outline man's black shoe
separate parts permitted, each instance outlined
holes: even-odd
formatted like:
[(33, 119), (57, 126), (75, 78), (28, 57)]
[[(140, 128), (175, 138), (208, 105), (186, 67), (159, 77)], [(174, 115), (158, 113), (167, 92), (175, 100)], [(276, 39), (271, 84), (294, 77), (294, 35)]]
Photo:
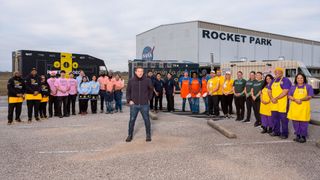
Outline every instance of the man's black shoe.
[(17, 121), (15, 122), (20, 122), (18, 123), (22, 122), (20, 118), (19, 118), (15, 120)]
[(38, 117), (35, 118), (36, 121), (40, 121), (40, 118)]
[(149, 142), (153, 141), (152, 140), (150, 136), (148, 136), (147, 138), (146, 136), (146, 141)]
[(293, 141), (298, 142), (300, 141), (300, 135), (297, 135), (293, 140)]
[(269, 126), (268, 131), (267, 133), (270, 134), (273, 132), (272, 127), (271, 129)]
[(131, 142), (133, 137), (132, 136), (128, 136), (126, 139), (126, 142)]
[(266, 128), (262, 126), (263, 131), (262, 129), (261, 134), (263, 134), (267, 133), (267, 128)]

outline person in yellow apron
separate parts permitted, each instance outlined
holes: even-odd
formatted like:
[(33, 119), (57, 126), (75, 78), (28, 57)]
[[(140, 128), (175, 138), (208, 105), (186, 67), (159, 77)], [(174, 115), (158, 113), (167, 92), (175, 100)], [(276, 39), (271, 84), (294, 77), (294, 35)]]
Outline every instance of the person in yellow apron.
[(222, 92), (224, 82), (225, 80), (224, 81), (224, 76), (222, 76), (222, 74), (221, 70), (218, 70), (216, 71), (217, 77), (219, 80), (219, 88), (217, 92), (218, 94), (217, 93), (218, 97), (218, 107), (220, 103), (221, 110), (222, 108), (222, 104), (223, 90)]
[(263, 130), (261, 132), (262, 134), (267, 133), (271, 134), (272, 133), (273, 123), (271, 116), (271, 102), (268, 93), (268, 88), (274, 78), (273, 77), (271, 74), (267, 74), (265, 78), (263, 87), (262, 88), (260, 97), (261, 97), (260, 111), (261, 122), (262, 126), (261, 126)]
[(219, 116), (219, 100), (218, 93), (220, 85), (220, 79), (216, 76), (215, 71), (212, 70), (210, 74), (211, 78), (207, 83), (208, 97), (209, 115), (212, 116)]
[(50, 87), (45, 76), (43, 75), (41, 75), (41, 84), (40, 82), (41, 88), (41, 92), (40, 92), (42, 96), (42, 98), (40, 104), (39, 110), (40, 114), (40, 118), (42, 118), (43, 120), (43, 118), (47, 119), (48, 118), (47, 115), (47, 102), (49, 101), (50, 91)]
[[(288, 137), (288, 118), (287, 120), (288, 100), (287, 95), (289, 90), (291, 87), (291, 82), (288, 78), (284, 77), (284, 72), (283, 68), (277, 67), (274, 72), (275, 72), (275, 78), (271, 83), (269, 87), (268, 94), (271, 100), (271, 106), (273, 125), (274, 125), (273, 129), (273, 133), (269, 134), (272, 136), (280, 136), (281, 139), (287, 139)], [(280, 129), (281, 126), (281, 131)]]
[(225, 75), (224, 80), (222, 87), (223, 96), (222, 97), (222, 109), (224, 114), (224, 118), (232, 118), (231, 113), (232, 115), (232, 110), (233, 92), (233, 85), (234, 81), (235, 80), (231, 79), (231, 72), (229, 71), (227, 71)]
[(25, 88), (24, 80), (21, 77), (21, 76), (20, 72), (14, 72), (14, 73), (13, 77), (9, 79), (7, 84), (8, 96), (8, 125), (11, 125), (13, 122), (13, 114), (15, 110), (15, 120), (18, 122), (22, 122), (20, 118), (22, 107), (23, 100)]
[(305, 75), (300, 73), (298, 73), (295, 78), (294, 84), (291, 88), (288, 94), (288, 97), (290, 101), (289, 111), (287, 116), (289, 120), (293, 120), (292, 121), (296, 136), (296, 138), (294, 138), (294, 141), (302, 143), (306, 142), (306, 138), (308, 134), (308, 126), (310, 119), (311, 115), (310, 100), (314, 94), (313, 93), (313, 89), (311, 85), (307, 84), (307, 80)]
[(37, 74), (37, 70), (34, 68), (32, 68), (32, 70), (30, 74), (26, 79), (25, 83), (26, 87), (26, 91), (25, 98), (27, 102), (28, 112), (28, 123), (31, 123), (32, 119), (33, 111), (34, 109), (34, 116), (36, 120), (36, 121), (40, 121), (39, 115), (39, 111), (40, 101), (42, 100), (42, 96), (40, 92), (41, 91), (40, 78)]
[(191, 111), (191, 99), (190, 88), (191, 78), (189, 78), (188, 73), (188, 71), (185, 71), (184, 74), (184, 76), (179, 79), (180, 95), (183, 100), (182, 107), (182, 111), (185, 112), (185, 108), (186, 100), (187, 98), (189, 103), (190, 109)]

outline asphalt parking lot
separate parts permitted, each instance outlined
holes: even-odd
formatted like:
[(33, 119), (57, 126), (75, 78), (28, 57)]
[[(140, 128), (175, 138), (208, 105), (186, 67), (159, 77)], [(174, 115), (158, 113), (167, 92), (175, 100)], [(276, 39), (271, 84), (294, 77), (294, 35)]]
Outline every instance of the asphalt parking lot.
[[(127, 135), (127, 128), (129, 116), (129, 109), (125, 106), (124, 113), (108, 114), (89, 114), (85, 116), (78, 115), (67, 118), (53, 118), (39, 122), (15, 124), (11, 126), (7, 126), (5, 105), (1, 105), (0, 110), (0, 166), (0, 179), (133, 179), (278, 179), (299, 179), (318, 180), (320, 176), (320, 149), (315, 146), (316, 141), (320, 139), (320, 126), (311, 125), (309, 129), (310, 136), (307, 143), (301, 144), (293, 142), (293, 132), (291, 128), (289, 139), (285, 140), (260, 134), (260, 128), (254, 128), (252, 123), (248, 124), (237, 122), (232, 119), (217, 121), (218, 124), (237, 134), (237, 139), (229, 139), (207, 125), (207, 119), (172, 114), (162, 112), (158, 114), (159, 120), (152, 120), (152, 128), (153, 140), (149, 143), (145, 142), (145, 130), (140, 114), (138, 118), (133, 141), (129, 144), (124, 141)], [(313, 108), (313, 118), (318, 118), (319, 112), (319, 99), (312, 99)], [(22, 119), (26, 121), (26, 109), (24, 109)], [(177, 99), (176, 104), (180, 104)]]

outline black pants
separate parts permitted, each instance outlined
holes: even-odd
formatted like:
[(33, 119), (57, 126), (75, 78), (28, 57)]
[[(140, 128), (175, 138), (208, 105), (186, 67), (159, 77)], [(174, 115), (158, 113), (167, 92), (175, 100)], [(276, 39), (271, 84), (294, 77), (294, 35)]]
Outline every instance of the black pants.
[(75, 106), (76, 102), (77, 94), (73, 95), (69, 95), (68, 97), (67, 110), (67, 111), (70, 116), (70, 113), (71, 111), (74, 116), (75, 114)]
[(49, 115), (51, 118), (54, 114), (56, 117), (57, 113), (57, 100), (56, 96), (49, 95), (51, 96), (49, 96), (49, 100), (48, 102), (49, 106), (48, 111), (49, 111)]
[(93, 113), (97, 113), (97, 105), (98, 95), (91, 95), (91, 101), (90, 99), (91, 107), (91, 112)]
[(88, 103), (89, 99), (79, 99), (80, 113), (87, 113)]
[(234, 96), (234, 100), (236, 108), (237, 119), (242, 120), (244, 119), (245, 105), (244, 106), (245, 102), (245, 96)]
[(150, 100), (149, 107), (150, 105), (150, 110), (154, 110), (153, 109), (154, 104), (153, 106), (155, 94), (153, 92), (152, 98)]
[(257, 122), (261, 123), (260, 110), (260, 101), (261, 103), (260, 98), (259, 98), (255, 100), (252, 105), (253, 105), (254, 114)]
[(67, 106), (68, 102), (68, 96), (57, 96), (57, 105), (58, 103), (57, 110), (57, 114), (58, 116), (62, 116), (62, 111), (61, 109), (63, 104), (63, 116), (67, 116), (68, 114)]
[(247, 97), (246, 100), (247, 116), (246, 120), (250, 120), (251, 118), (251, 110), (253, 106), (253, 101), (251, 96), (249, 97)]
[(40, 117), (47, 117), (47, 102), (40, 102), (39, 111), (40, 113)]
[(39, 117), (39, 112), (40, 100), (27, 100), (28, 114), (28, 119), (30, 120), (32, 119), (33, 109), (34, 111), (34, 117), (37, 118)]
[(213, 103), (214, 105), (213, 100), (213, 96), (212, 95), (208, 95), (208, 111), (209, 115), (213, 115), (213, 105), (214, 107)]
[(219, 100), (220, 96), (219, 98), (220, 95), (214, 95), (212, 96), (213, 100), (213, 108), (214, 114), (215, 116), (219, 116), (220, 114), (219, 104)]
[(8, 106), (8, 123), (12, 123), (13, 121), (13, 117), (14, 111), (15, 109), (15, 120), (20, 120), (21, 111), (22, 107), (22, 103), (9, 103)]
[(100, 99), (100, 103), (101, 101), (100, 106), (100, 110), (103, 111), (104, 109), (104, 105), (105, 101), (106, 91), (105, 90), (101, 90), (99, 91)]
[(173, 94), (166, 94), (167, 104), (167, 109), (170, 113), (170, 111), (174, 111), (174, 98)]
[[(222, 103), (223, 95), (218, 95), (218, 107), (220, 108), (221, 107), (221, 111), (222, 109)], [(219, 106), (220, 103), (220, 107)], [(219, 109), (219, 110), (220, 110), (220, 109)]]
[(162, 93), (159, 93), (159, 96), (155, 96), (155, 104), (154, 109), (157, 110), (158, 110), (158, 103), (159, 105), (159, 109), (162, 110), (162, 103), (163, 97)]
[(233, 94), (228, 94), (230, 95), (223, 95), (222, 98), (222, 102), (221, 100), (222, 106), (222, 108), (224, 115), (231, 114), (232, 114), (232, 108)]

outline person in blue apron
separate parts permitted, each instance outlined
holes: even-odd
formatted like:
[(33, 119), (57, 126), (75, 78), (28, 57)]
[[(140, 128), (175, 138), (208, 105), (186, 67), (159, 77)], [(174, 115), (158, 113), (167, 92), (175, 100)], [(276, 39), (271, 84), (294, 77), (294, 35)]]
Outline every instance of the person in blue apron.
[(88, 102), (90, 98), (91, 86), (87, 76), (83, 76), (82, 80), (78, 86), (79, 99), (80, 109), (79, 111), (81, 115), (85, 115), (87, 114)]
[(92, 81), (90, 81), (91, 90), (90, 95), (91, 112), (94, 114), (98, 113), (97, 112), (97, 102), (100, 89), (100, 84), (101, 83), (97, 82), (97, 77), (95, 75), (92, 77)]
[(306, 143), (306, 138), (308, 135), (308, 126), (311, 116), (311, 112), (310, 101), (313, 95), (313, 89), (311, 85), (307, 84), (307, 80), (305, 75), (301, 73), (298, 73), (295, 78), (294, 84), (291, 88), (288, 94), (288, 97), (290, 101), (290, 104), (287, 118), (292, 121), (296, 136), (294, 139), (294, 141), (302, 143)]
[[(284, 77), (284, 72), (283, 68), (277, 67), (275, 70), (275, 78), (271, 83), (269, 87), (268, 95), (269, 95), (271, 102), (272, 119), (274, 125), (273, 129), (273, 133), (269, 134), (272, 136), (280, 136), (281, 139), (287, 139), (288, 137), (288, 118), (287, 120), (288, 100), (287, 95), (291, 86), (291, 82), (288, 78)], [(281, 126), (281, 131), (280, 129)]]

